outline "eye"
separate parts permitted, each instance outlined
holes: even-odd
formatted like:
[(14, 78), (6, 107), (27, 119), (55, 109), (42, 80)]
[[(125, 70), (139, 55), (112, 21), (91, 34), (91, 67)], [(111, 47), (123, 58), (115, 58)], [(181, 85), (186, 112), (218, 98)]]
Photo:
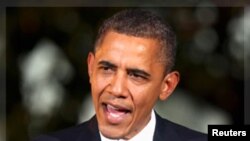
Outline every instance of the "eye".
[(106, 71), (111, 69), (111, 68), (107, 66), (105, 66), (101, 67), (101, 68)]
[(110, 74), (110, 73), (114, 72), (114, 68), (107, 66), (100, 66), (99, 69), (100, 71), (101, 69), (102, 73), (106, 74)]
[(147, 78), (141, 74), (136, 73), (132, 72), (128, 72), (128, 74), (133, 80), (137, 81), (141, 82), (139, 81), (143, 81), (147, 80)]

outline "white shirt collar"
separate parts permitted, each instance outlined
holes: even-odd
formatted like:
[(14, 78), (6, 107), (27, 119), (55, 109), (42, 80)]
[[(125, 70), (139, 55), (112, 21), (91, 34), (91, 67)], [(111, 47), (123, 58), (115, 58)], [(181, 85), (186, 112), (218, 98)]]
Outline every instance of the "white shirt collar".
[[(127, 141), (153, 141), (153, 137), (155, 129), (156, 124), (156, 120), (155, 113), (152, 109), (151, 116), (151, 118), (147, 125), (142, 129), (139, 133), (129, 140)], [(122, 139), (115, 139), (117, 140), (111, 139), (109, 139), (105, 137), (101, 134), (101, 133), (100, 131), (101, 141), (126, 141)]]

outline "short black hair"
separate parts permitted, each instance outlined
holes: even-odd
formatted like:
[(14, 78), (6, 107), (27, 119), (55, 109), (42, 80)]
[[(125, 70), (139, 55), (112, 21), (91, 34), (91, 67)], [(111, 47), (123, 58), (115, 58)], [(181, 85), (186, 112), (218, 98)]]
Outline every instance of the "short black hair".
[(166, 69), (166, 72), (169, 72), (173, 67), (175, 62), (176, 50), (176, 36), (172, 29), (172, 27), (164, 21), (162, 17), (161, 17), (157, 14), (155, 12), (143, 9), (139, 9), (135, 8), (136, 9), (128, 9), (117, 13), (111, 17), (105, 20), (98, 30), (98, 32), (95, 44), (95, 50), (97, 49), (99, 44), (100, 44), (107, 33), (111, 31), (132, 36), (146, 38), (154, 39), (158, 40), (159, 44), (161, 47), (159, 58), (164, 64)]

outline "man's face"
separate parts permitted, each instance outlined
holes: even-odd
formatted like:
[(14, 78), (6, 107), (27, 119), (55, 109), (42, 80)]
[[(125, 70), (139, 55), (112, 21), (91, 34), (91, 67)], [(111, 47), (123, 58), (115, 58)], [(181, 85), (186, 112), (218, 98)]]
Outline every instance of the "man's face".
[[(152, 109), (159, 96), (161, 99), (165, 99), (168, 95), (167, 91), (168, 87), (164, 73), (164, 65), (159, 60), (157, 55), (159, 50), (158, 44), (156, 40), (125, 35), (110, 31), (107, 33), (102, 42), (98, 47), (95, 54), (90, 53), (88, 57), (88, 66), (93, 100), (97, 117), (99, 129), (103, 135), (109, 138), (120, 138), (129, 139), (135, 135), (143, 129), (149, 121), (150, 119)], [(165, 95), (162, 97), (159, 95)]]

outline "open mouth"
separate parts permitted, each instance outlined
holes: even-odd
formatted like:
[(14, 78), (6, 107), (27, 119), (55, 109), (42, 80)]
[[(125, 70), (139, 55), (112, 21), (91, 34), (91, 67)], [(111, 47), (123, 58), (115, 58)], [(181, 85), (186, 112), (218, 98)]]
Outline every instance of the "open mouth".
[(109, 104), (103, 104), (104, 108), (104, 113), (105, 111), (106, 118), (108, 121), (109, 122), (112, 124), (118, 124), (122, 122), (127, 119), (128, 116), (131, 112), (132, 111), (127, 108), (121, 107), (122, 106), (117, 106)]

